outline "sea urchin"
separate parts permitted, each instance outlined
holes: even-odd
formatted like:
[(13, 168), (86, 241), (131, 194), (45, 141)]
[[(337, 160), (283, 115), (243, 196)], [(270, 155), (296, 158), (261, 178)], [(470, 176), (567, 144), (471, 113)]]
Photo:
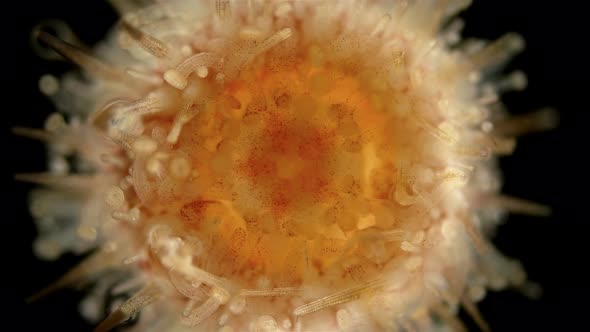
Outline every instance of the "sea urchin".
[(554, 125), (553, 112), (543, 111), (521, 118), (506, 117), (497, 96), (504, 91), (523, 88), (526, 82), (520, 71), (501, 78), (496, 74), (501, 65), (524, 46), (521, 37), (510, 33), (491, 43), (460, 39), (461, 21), (452, 17), (469, 4), (468, 0), (381, 1), (377, 0), (178, 0), (163, 1), (141, 8), (132, 1), (112, 1), (123, 15), (111, 37), (90, 53), (41, 29), (34, 31), (40, 47), (47, 46), (81, 66), (85, 72), (67, 75), (60, 81), (49, 75), (42, 78), (39, 86), (69, 118), (56, 113), (48, 118), (44, 131), (17, 127), (15, 132), (49, 142), (51, 172), (43, 174), (20, 174), (17, 178), (45, 185), (32, 193), (31, 208), (41, 231), (34, 248), (39, 256), (52, 260), (67, 250), (80, 253), (96, 247), (95, 252), (49, 289), (90, 278), (96, 280), (95, 290), (83, 301), (82, 312), (90, 319), (99, 319), (106, 288), (122, 291), (140, 289), (99, 324), (96, 331), (107, 331), (143, 310), (136, 328), (142, 331), (184, 330), (221, 331), (379, 331), (463, 329), (455, 315), (461, 304), (485, 330), (474, 303), (484, 298), (486, 290), (525, 285), (527, 279), (519, 263), (500, 255), (485, 238), (505, 208), (546, 215), (546, 207), (500, 195), (494, 156), (513, 152), (516, 135)]

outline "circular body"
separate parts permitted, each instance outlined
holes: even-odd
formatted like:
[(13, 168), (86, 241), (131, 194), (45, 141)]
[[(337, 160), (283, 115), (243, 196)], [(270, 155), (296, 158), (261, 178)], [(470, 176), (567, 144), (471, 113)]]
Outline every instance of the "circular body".
[[(175, 0), (137, 9), (122, 1), (112, 1), (123, 15), (112, 37), (97, 49), (97, 59), (43, 31), (38, 33), (39, 40), (82, 66), (92, 77), (87, 82), (68, 75), (59, 82), (52, 76), (45, 76), (39, 85), (71, 119), (70, 123), (54, 114), (45, 132), (29, 132), (50, 141), (52, 164), (61, 165), (52, 174), (20, 176), (50, 187), (33, 194), (32, 211), (41, 223), (57, 219), (60, 227), (45, 226), (35, 246), (40, 255), (52, 259), (68, 249), (78, 253), (96, 246), (102, 248), (64, 278), (67, 282), (94, 276), (107, 267), (131, 272), (132, 279), (116, 287), (124, 291), (144, 287), (117, 308), (96, 329), (103, 332), (143, 311), (136, 326), (140, 330), (300, 331), (317, 330), (366, 331), (436, 330), (460, 324), (454, 316), (460, 303), (477, 319), (474, 303), (484, 298), (486, 290), (524, 284), (526, 278), (519, 264), (498, 254), (485, 239), (505, 207), (544, 214), (544, 207), (500, 196), (493, 155), (512, 153), (515, 135), (532, 127), (548, 127), (553, 122), (548, 114), (529, 118), (528, 127), (498, 112), (498, 88), (486, 80), (495, 69), (523, 46), (521, 38), (511, 33), (493, 43), (459, 41), (460, 24), (452, 19), (469, 1), (280, 1), (270, 0), (218, 1)], [(501, 81), (502, 90), (521, 89), (526, 80), (520, 72)], [(96, 318), (91, 309), (101, 296), (96, 295), (85, 304), (85, 315)], [(66, 167), (65, 156), (78, 155), (80, 163)]]

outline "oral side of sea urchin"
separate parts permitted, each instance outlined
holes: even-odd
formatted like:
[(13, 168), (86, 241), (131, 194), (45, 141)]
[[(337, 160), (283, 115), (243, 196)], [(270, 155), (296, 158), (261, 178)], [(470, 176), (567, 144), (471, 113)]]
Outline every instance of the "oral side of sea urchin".
[[(86, 80), (66, 76), (61, 83), (48, 75), (39, 85), (71, 119), (68, 124), (58, 113), (48, 118), (45, 130), (17, 128), (18, 133), (49, 141), (52, 170), (47, 174), (22, 174), (17, 177), (47, 186), (33, 193), (31, 209), (42, 231), (34, 246), (41, 257), (53, 259), (65, 251), (81, 252), (97, 246), (98, 250), (51, 288), (59, 287), (113, 268), (133, 277), (116, 286), (121, 291), (144, 287), (123, 303), (97, 327), (97, 331), (109, 330), (144, 309), (137, 329), (144, 331), (187, 329), (234, 331), (461, 329), (456, 313), (460, 304), (485, 328), (474, 304), (489, 290), (524, 285), (527, 279), (519, 263), (501, 256), (484, 237), (499, 221), (498, 212), (507, 209), (546, 215), (546, 207), (500, 195), (493, 154), (511, 154), (517, 134), (554, 125), (551, 112), (544, 111), (522, 118), (506, 118), (498, 101), (498, 93), (525, 86), (521, 72), (493, 81), (486, 79), (524, 44), (520, 37), (511, 33), (491, 43), (459, 41), (461, 22), (451, 18), (470, 1), (279, 1), (271, 0), (219, 1), (176, 0), (130, 10), (131, 2), (113, 1), (123, 16), (113, 36), (96, 50), (96, 57), (41, 30), (37, 34), (40, 41), (80, 65), (91, 76)], [(97, 320), (102, 286), (121, 276), (113, 272), (101, 279), (82, 307), (84, 314)], [(80, 162), (70, 166), (64, 157), (75, 154)]]

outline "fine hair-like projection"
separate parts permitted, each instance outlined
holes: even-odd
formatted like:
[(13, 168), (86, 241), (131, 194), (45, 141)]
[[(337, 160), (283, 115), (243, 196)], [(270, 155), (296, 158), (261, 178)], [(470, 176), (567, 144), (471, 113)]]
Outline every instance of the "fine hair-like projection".
[(89, 254), (84, 260), (32, 299), (63, 287), (86, 284), (89, 292), (80, 305), (82, 316), (96, 324), (96, 331), (108, 331), (124, 323), (138, 331), (465, 331), (457, 313), (462, 307), (483, 332), (490, 329), (476, 306), (491, 291), (513, 288), (533, 296), (538, 292), (517, 260), (502, 255), (489, 240), (506, 211), (545, 216), (551, 212), (546, 206), (502, 193), (496, 157), (513, 153), (519, 135), (553, 128), (558, 122), (551, 108), (511, 117), (500, 100), (503, 93), (524, 89), (528, 81), (521, 71), (502, 73), (507, 61), (525, 47), (523, 38), (512, 32), (492, 41), (461, 39), (462, 21), (455, 16), (471, 3), (466, 0), (381, 1), (377, 0), (216, 0), (112, 1), (121, 17), (105, 39), (93, 48), (83, 46), (65, 24), (50, 20), (33, 31), (33, 45), (44, 57), (65, 57), (81, 68), (58, 78), (49, 74), (40, 78), (39, 89), (53, 101), (58, 112), (49, 115), (42, 129), (15, 127), (14, 133), (43, 141), (48, 145), (48, 172), (16, 174), (16, 179), (39, 184), (30, 194), (30, 209), (40, 231), (32, 247), (40, 258), (53, 261), (65, 253)]

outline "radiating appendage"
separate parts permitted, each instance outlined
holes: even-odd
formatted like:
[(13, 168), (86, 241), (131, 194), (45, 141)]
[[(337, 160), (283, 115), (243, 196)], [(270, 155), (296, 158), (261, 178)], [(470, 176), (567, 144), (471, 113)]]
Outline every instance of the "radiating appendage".
[(48, 48), (40, 42), (38, 35), (38, 31), (52, 31), (60, 39), (68, 43), (78, 45), (80, 44), (79, 38), (72, 30), (69, 25), (60, 20), (50, 19), (48, 20), (44, 20), (35, 26), (32, 31), (31, 38), (31, 46), (38, 55), (44, 59), (49, 60), (63, 60), (63, 56), (58, 53), (52, 48)]
[(494, 207), (501, 208), (513, 213), (518, 213), (535, 216), (549, 216), (551, 213), (551, 208), (545, 205), (540, 204), (526, 200), (505, 195), (498, 195), (484, 199), (483, 205), (487, 207)]
[[(220, 59), (220, 56), (211, 52), (201, 52), (190, 57), (185, 60), (174, 69), (167, 70), (164, 74), (164, 80), (172, 86), (182, 91), (188, 85), (188, 77), (194, 72), (200, 70), (204, 73), (207, 68), (216, 66)], [(198, 75), (202, 77), (207, 75)]]
[(383, 280), (374, 280), (358, 286), (352, 287), (306, 304), (296, 308), (292, 313), (296, 316), (301, 316), (341, 304), (357, 300), (364, 294), (377, 289), (385, 284)]
[(169, 55), (170, 51), (169, 47), (165, 43), (158, 39), (138, 29), (131, 24), (125, 20), (121, 20), (121, 24), (124, 30), (148, 52), (154, 56), (159, 58), (163, 58)]
[(464, 295), (462, 298), (461, 303), (463, 307), (467, 312), (473, 319), (481, 330), (483, 332), (490, 332), (491, 330), (488, 324), (484, 319), (476, 305), (468, 296)]
[(154, 285), (148, 285), (135, 294), (107, 316), (108, 317), (95, 328), (94, 332), (107, 332), (129, 319), (135, 314), (137, 314), (141, 309), (157, 300), (161, 293), (160, 289)]
[(80, 192), (84, 191), (89, 185), (93, 185), (96, 180), (96, 178), (92, 176), (75, 174), (67, 175), (56, 174), (48, 172), (49, 173), (22, 173), (14, 175), (16, 180), (52, 187), (64, 190), (68, 190)]
[(38, 140), (45, 142), (49, 142), (54, 138), (53, 134), (45, 130), (41, 129), (21, 127), (14, 127), (12, 130), (13, 134), (33, 139)]
[(559, 123), (559, 119), (557, 111), (551, 108), (544, 108), (528, 114), (512, 116), (502, 120), (495, 124), (495, 129), (494, 134), (502, 136), (513, 137), (519, 136), (530, 133), (555, 129)]
[(25, 302), (33, 302), (54, 292), (62, 288), (70, 286), (80, 281), (88, 279), (91, 276), (97, 273), (118, 265), (116, 260), (116, 256), (109, 252), (99, 252), (91, 255), (69, 271), (56, 281), (35, 294), (27, 298)]
[(115, 82), (130, 82), (130, 77), (123, 72), (109, 66), (101, 62), (88, 54), (76, 46), (63, 41), (44, 31), (37, 31), (37, 38), (46, 44), (60, 54), (81, 67), (88, 72), (98, 77)]
[(512, 57), (516, 54), (521, 52), (524, 49), (525, 45), (524, 39), (519, 35), (514, 33), (509, 33), (492, 42), (480, 49), (470, 54), (469, 59), (472, 65), (479, 69), (489, 69), (499, 65), (504, 64)]
[(218, 288), (212, 288), (209, 298), (205, 300), (206, 301), (191, 311), (190, 310), (184, 318), (183, 316), (183, 321), (189, 326), (196, 326), (204, 320), (208, 318), (222, 305), (227, 303), (229, 299), (229, 294), (222, 289)]

